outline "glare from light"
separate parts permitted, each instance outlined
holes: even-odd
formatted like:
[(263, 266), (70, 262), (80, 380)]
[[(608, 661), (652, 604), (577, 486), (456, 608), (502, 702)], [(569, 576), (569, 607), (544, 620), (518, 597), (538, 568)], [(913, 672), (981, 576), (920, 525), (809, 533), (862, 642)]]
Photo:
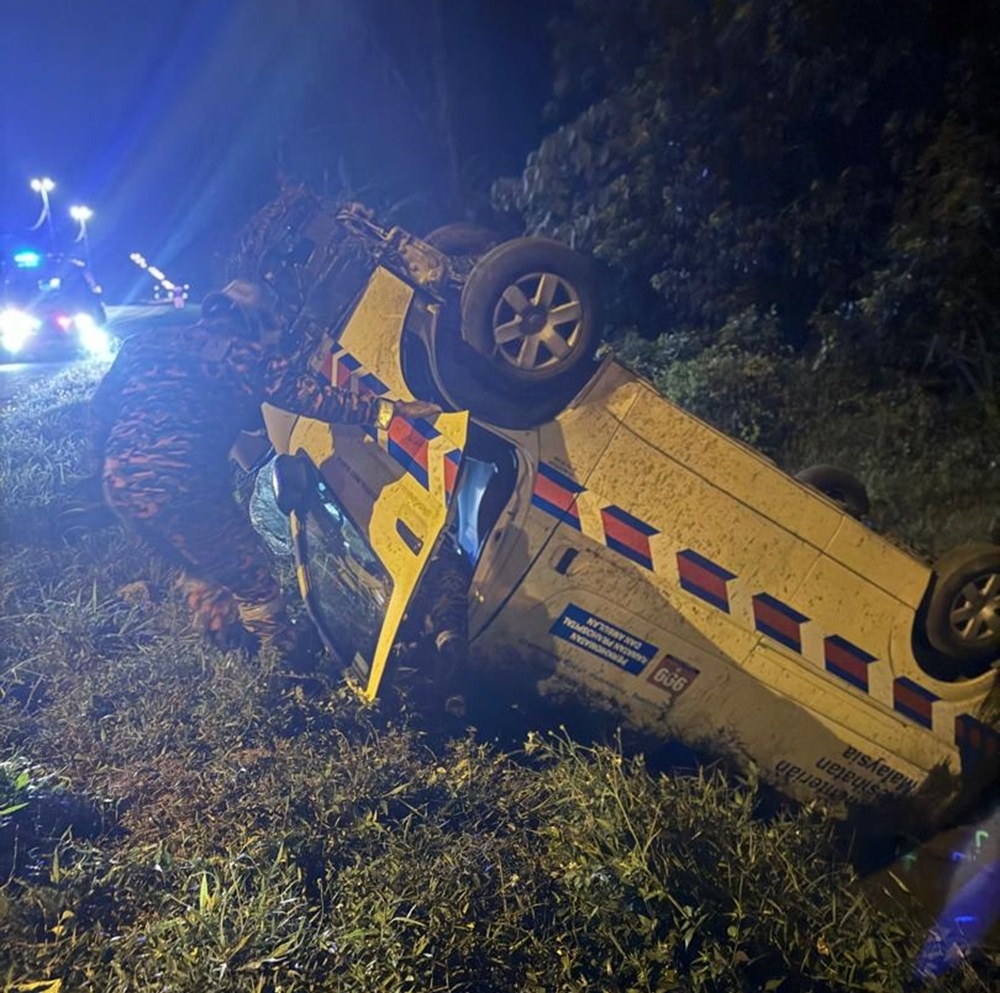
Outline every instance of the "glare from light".
[(22, 250), (14, 254), (13, 258), (15, 265), (19, 268), (36, 268), (40, 265), (41, 257), (38, 253), (32, 250)]
[(97, 324), (91, 315), (84, 313), (74, 315), (73, 321), (77, 330), (82, 348), (92, 357), (105, 357), (111, 354), (110, 338), (107, 332)]
[(965, 846), (960, 850), (952, 852), (953, 873), (949, 886), (946, 903), (917, 960), (916, 973), (922, 979), (940, 975), (961, 963), (972, 950), (980, 946), (1000, 916), (996, 895), (1000, 886), (1000, 800), (973, 826), (963, 831)]
[(31, 189), (39, 194), (42, 202), (42, 209), (36, 222), (29, 230), (35, 231), (47, 222), (50, 240), (52, 249), (55, 250), (55, 232), (50, 207), (49, 194), (55, 187), (55, 182), (47, 177), (31, 179), (30, 183)]
[(8, 309), (0, 312), (0, 343), (5, 351), (11, 354), (16, 354), (20, 352), (36, 330), (40, 327), (40, 322), (26, 313), (13, 309)]
[(85, 255), (88, 261), (90, 252), (87, 226), (87, 222), (93, 217), (93, 213), (92, 209), (85, 205), (72, 205), (69, 211), (71, 217), (79, 226), (79, 230), (74, 242), (82, 243)]

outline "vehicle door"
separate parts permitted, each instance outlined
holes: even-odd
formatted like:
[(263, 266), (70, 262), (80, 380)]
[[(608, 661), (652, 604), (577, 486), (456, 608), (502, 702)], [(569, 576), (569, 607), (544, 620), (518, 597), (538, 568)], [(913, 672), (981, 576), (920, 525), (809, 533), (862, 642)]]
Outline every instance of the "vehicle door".
[(300, 586), (308, 610), (332, 653), (345, 665), (362, 698), (371, 702), (377, 697), (410, 602), (445, 527), (466, 438), (468, 414), (450, 413), (424, 420), (395, 419), (388, 431), (327, 424), (298, 417), (289, 440), (289, 463), (277, 464), (278, 475), (286, 469), (298, 494), (282, 508), (289, 510)]

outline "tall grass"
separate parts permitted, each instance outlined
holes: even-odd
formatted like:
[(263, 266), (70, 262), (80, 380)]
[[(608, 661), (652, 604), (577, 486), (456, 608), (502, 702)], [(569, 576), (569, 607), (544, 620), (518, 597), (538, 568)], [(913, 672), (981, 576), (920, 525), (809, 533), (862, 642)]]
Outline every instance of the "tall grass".
[[(762, 817), (758, 787), (713, 773), (665, 775), (617, 744), (583, 744), (567, 732), (529, 734), (520, 750), (504, 751), (478, 733), (444, 742), (401, 716), (363, 708), (331, 677), (322, 691), (275, 687), (275, 659), (220, 652), (201, 642), (172, 591), (173, 577), (109, 523), (67, 527), (62, 511), (76, 478), (90, 469), (80, 414), (99, 369), (84, 367), (35, 389), (5, 413), (0, 431), (4, 526), (0, 581), (0, 977), (4, 990), (303, 993), (316, 990), (429, 991), (903, 990), (919, 984), (913, 967), (927, 936), (916, 924), (873, 907), (859, 891), (820, 811), (794, 808)], [(997, 960), (943, 947), (954, 963), (928, 989), (989, 990), (997, 978)]]

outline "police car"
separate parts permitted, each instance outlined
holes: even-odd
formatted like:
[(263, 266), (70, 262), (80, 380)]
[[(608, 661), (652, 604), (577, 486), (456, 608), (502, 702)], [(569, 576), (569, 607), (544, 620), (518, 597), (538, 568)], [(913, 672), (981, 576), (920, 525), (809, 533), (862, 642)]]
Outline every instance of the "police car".
[(0, 259), (0, 361), (14, 361), (108, 355), (111, 341), (105, 328), (107, 319), (100, 288), (91, 271), (82, 260), (63, 255), (22, 248), (3, 255)]
[[(524, 690), (561, 700), (568, 693), (656, 736), (725, 749), (794, 798), (820, 798), (833, 809), (897, 800), (930, 816), (997, 781), (1000, 741), (995, 717), (1000, 639), (1000, 547), (970, 544), (931, 566), (895, 546), (853, 516), (845, 502), (785, 473), (771, 461), (679, 408), (611, 357), (594, 363), (598, 316), (585, 260), (564, 246), (544, 239), (515, 239), (458, 259), (399, 229), (383, 230), (355, 208), (333, 213), (305, 196), (275, 220), (258, 276), (288, 301), (296, 330), (315, 337), (314, 367), (333, 383), (385, 398), (436, 400), (446, 412), (426, 420), (393, 419), (386, 429), (331, 426), (267, 407), (279, 505), (290, 515), (302, 590), (312, 617), (364, 698), (372, 701), (394, 680), (394, 649), (401, 624), (442, 535), (456, 541), (470, 561), (469, 621), (474, 670), (515, 666)], [(334, 277), (348, 288), (334, 307)], [(363, 246), (345, 264), (344, 245)]]

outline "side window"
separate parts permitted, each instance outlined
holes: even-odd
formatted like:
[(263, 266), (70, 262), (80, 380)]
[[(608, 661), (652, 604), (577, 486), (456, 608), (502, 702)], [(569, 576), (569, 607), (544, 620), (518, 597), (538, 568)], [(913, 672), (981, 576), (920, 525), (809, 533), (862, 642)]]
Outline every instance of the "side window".
[(474, 566), (482, 550), (483, 545), (513, 493), (517, 478), (517, 463), (512, 447), (497, 436), (474, 424), (470, 424), (467, 444), (460, 474), (456, 482), (456, 491), (451, 512), (452, 526), (458, 546)]

